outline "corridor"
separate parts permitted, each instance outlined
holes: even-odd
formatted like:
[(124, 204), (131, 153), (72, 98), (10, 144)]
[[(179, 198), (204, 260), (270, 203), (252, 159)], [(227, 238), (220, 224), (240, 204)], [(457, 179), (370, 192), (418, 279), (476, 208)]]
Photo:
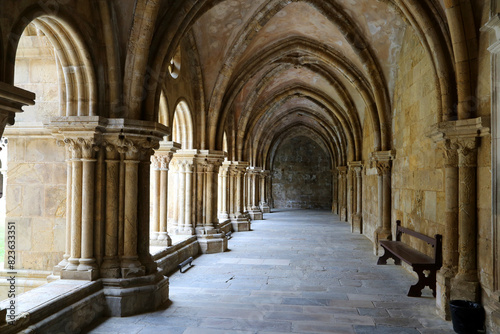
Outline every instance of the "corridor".
[(409, 286), (416, 282), (416, 278), (401, 267), (392, 265), (377, 266), (370, 241), (360, 234), (351, 234), (349, 225), (327, 211), (286, 210), (264, 215), (265, 220), (252, 221), (252, 232), (234, 233), (229, 245), (229, 252), (201, 256), (193, 262), (194, 266), (184, 274), (177, 272), (170, 277), (170, 305), (155, 312), (124, 318), (103, 319), (87, 333), (142, 333), (183, 333), (187, 334), (254, 333), (346, 333), (369, 334), (415, 333), (436, 334), (453, 333), (451, 322), (442, 321), (436, 314), (435, 300), (431, 296), (430, 290), (426, 289), (422, 298), (411, 298), (406, 296)]

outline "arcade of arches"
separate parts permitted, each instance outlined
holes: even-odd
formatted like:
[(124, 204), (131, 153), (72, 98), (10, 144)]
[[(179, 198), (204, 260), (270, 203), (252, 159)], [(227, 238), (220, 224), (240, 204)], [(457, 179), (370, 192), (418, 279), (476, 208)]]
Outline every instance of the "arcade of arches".
[[(500, 106), (500, 5), (498, 0), (170, 0), (1, 0), (0, 7), (0, 133), (5, 138), (1, 155), (2, 191), (0, 209), (3, 231), (10, 221), (15, 227), (17, 292), (44, 288), (66, 297), (48, 313), (39, 312), (0, 331), (15, 331), (36, 323), (46, 329), (66, 319), (71, 309), (94, 307), (97, 315), (125, 316), (155, 309), (168, 300), (168, 274), (189, 256), (228, 250), (227, 232), (251, 233), (251, 220), (262, 219), (273, 207), (327, 208), (372, 242), (377, 255), (379, 239), (393, 239), (396, 219), (405, 226), (429, 236), (443, 234), (443, 265), (437, 276), (436, 312), (449, 320), (448, 302), (453, 299), (475, 300), (485, 306), (488, 332), (500, 331), (500, 224), (497, 220), (500, 163), (498, 129)], [(428, 253), (426, 246), (410, 240), (411, 246)], [(0, 291), (4, 298), (9, 287), (3, 279)], [(85, 326), (92, 320), (81, 316), (79, 325)], [(0, 275), (9, 278), (7, 265)]]

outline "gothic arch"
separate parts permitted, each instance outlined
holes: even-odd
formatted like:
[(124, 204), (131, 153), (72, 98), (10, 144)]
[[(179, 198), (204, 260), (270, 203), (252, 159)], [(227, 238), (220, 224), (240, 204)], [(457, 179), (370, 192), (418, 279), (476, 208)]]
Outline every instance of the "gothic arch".
[(186, 101), (181, 99), (178, 103), (175, 109), (172, 125), (172, 140), (181, 144), (182, 149), (193, 149), (194, 145), (194, 132), (193, 121), (190, 109)]
[[(97, 105), (98, 93), (96, 76), (92, 60), (85, 41), (75, 26), (67, 20), (61, 17), (50, 16), (33, 14), (31, 21), (22, 20), (16, 24), (13, 34), (17, 38), (12, 40), (8, 54), (15, 59), (18, 44), (23, 32), (29, 23), (33, 23), (37, 28), (41, 30), (55, 48), (56, 55), (63, 69), (63, 85), (59, 88), (62, 90), (61, 95), (64, 99), (61, 104), (60, 116), (94, 116), (98, 115)], [(14, 65), (9, 70), (8, 76), (9, 81), (13, 83), (14, 77)], [(30, 17), (28, 14), (23, 17)]]

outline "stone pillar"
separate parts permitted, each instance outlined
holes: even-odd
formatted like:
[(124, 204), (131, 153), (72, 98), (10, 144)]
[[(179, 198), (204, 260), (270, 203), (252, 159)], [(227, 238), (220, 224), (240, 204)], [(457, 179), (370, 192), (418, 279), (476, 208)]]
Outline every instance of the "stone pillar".
[(374, 251), (375, 255), (378, 255), (379, 248), (378, 241), (384, 239), (392, 240), (391, 223), (391, 211), (392, 207), (391, 184), (391, 173), (392, 161), (395, 157), (395, 151), (380, 151), (371, 153), (371, 159), (375, 164), (378, 176), (378, 205), (379, 223), (374, 238), (375, 243), (374, 246)]
[(263, 214), (260, 210), (260, 208), (256, 205), (257, 201), (256, 196), (257, 198), (257, 190), (258, 184), (256, 181), (256, 177), (263, 169), (259, 167), (248, 167), (247, 169), (248, 201), (248, 212), (252, 220), (263, 220)]
[(105, 162), (106, 166), (106, 200), (105, 241), (105, 247), (103, 263), (101, 266), (101, 276), (105, 278), (120, 278), (120, 266), (118, 258), (118, 243), (119, 195), (120, 166), (121, 162), (119, 153), (114, 145), (108, 144), (106, 147), (106, 158)]
[(436, 304), (439, 315), (446, 319), (450, 320), (449, 301), (453, 299), (462, 299), (479, 301), (480, 295), (477, 271), (477, 232), (476, 175), (478, 138), (489, 134), (489, 118), (480, 117), (475, 119), (468, 119), (442, 122), (434, 125), (428, 135), (437, 143), (442, 143), (441, 149), (444, 149), (445, 157), (444, 167), (445, 171), (445, 228), (443, 238), (443, 265), (437, 276)]
[(270, 213), (270, 208), (268, 200), (269, 196), (267, 192), (268, 188), (267, 182), (269, 182), (269, 179), (270, 171), (266, 170), (264, 170), (259, 174), (260, 178), (260, 210), (264, 213)]
[(332, 213), (337, 214), (339, 214), (338, 207), (338, 190), (339, 192), (338, 185), (338, 172), (336, 169), (332, 169)]
[(352, 212), (353, 210), (352, 219), (352, 233), (362, 233), (362, 171), (363, 167), (362, 163), (358, 161), (350, 163), (350, 168), (352, 169), (353, 177), (353, 185)]
[(172, 241), (168, 233), (168, 213), (169, 171), (169, 166), (173, 155), (180, 147), (179, 143), (162, 141), (159, 148), (152, 157), (152, 197), (152, 212), (151, 221), (150, 244), (157, 246), (170, 246)]
[(226, 161), (222, 164), (219, 170), (219, 181), (218, 186), (219, 190), (218, 213), (219, 224), (226, 222), (229, 218), (229, 198), (228, 196), (230, 179), (229, 171), (230, 163)]
[(442, 260), (443, 264), (442, 268), (438, 271), (436, 279), (436, 301), (438, 314), (445, 319), (451, 319), (449, 304), (451, 293), (451, 279), (455, 276), (458, 264), (458, 169), (458, 157), (457, 146), (447, 139), (444, 143), (444, 167), (445, 171), (444, 175), (445, 189), (445, 228), (443, 238)]
[(58, 141), (60, 145), (65, 144), (69, 152), (71, 152), (71, 169), (68, 165), (68, 170), (71, 170), (70, 175), (67, 179), (67, 191), (70, 196), (68, 211), (70, 226), (69, 255), (66, 266), (61, 271), (61, 278), (66, 279), (74, 279), (93, 280), (98, 277), (97, 263), (94, 254), (94, 196), (95, 186), (94, 181), (95, 161), (95, 152), (97, 149), (92, 131), (86, 132), (81, 130), (80, 134), (73, 132), (71, 137), (64, 137), (64, 139)]
[(243, 188), (244, 176), (249, 163), (244, 162), (231, 162), (231, 171), (234, 176), (234, 182), (235, 184), (233, 188), (234, 193), (233, 195), (234, 203), (233, 214), (230, 216), (234, 231), (250, 231), (250, 220), (248, 214), (244, 209), (244, 190)]
[(339, 203), (339, 217), (341, 221), (346, 221), (347, 219), (347, 203), (346, 192), (347, 188), (346, 181), (347, 167), (345, 166), (341, 166), (336, 169), (338, 169), (339, 197), (338, 201)]
[(476, 301), (480, 301), (480, 288), (477, 271), (477, 225), (476, 178), (477, 156), (478, 139), (474, 137), (470, 138), (459, 138), (455, 141), (458, 147), (459, 183), (458, 202), (458, 265), (458, 269), (456, 277), (452, 280), (451, 299), (462, 299)]
[[(71, 186), (72, 182), (72, 163), (71, 158), (72, 154), (70, 150), (66, 150), (67, 175), (66, 188), (66, 222), (65, 229), (66, 227), (65, 236), (65, 252), (63, 256), (63, 260), (59, 262), (59, 264), (54, 267), (53, 271), (54, 275), (60, 275), (62, 269), (64, 269), (68, 264), (68, 260), (70, 256), (71, 248), (71, 205), (72, 201), (71, 198), (72, 190)], [(64, 142), (58, 141), (59, 145), (64, 145)]]

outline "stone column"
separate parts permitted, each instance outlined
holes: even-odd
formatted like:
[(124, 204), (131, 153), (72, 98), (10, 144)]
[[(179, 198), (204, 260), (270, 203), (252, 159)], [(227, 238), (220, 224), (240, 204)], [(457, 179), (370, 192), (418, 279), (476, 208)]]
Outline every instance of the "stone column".
[(232, 162), (231, 166), (234, 174), (234, 180), (235, 184), (234, 191), (234, 213), (231, 218), (231, 222), (233, 226), (233, 231), (250, 231), (250, 222), (249, 218), (248, 213), (244, 211), (244, 192), (243, 185), (245, 172), (249, 164), (245, 162)]
[(137, 202), (138, 198), (138, 179), (139, 157), (140, 143), (129, 142), (126, 146), (121, 147), (125, 156), (124, 165), (125, 163), (125, 174), (124, 221), (124, 242), (123, 255), (121, 258), (121, 263), (122, 277), (126, 277), (143, 276), (145, 273), (145, 269), (140, 262), (137, 250), (138, 246), (137, 242), (138, 238)]
[(266, 181), (268, 181), (269, 177), (270, 171), (266, 170), (262, 170), (260, 174), (260, 194), (261, 198), (260, 203), (260, 208), (263, 214), (264, 213), (270, 213), (270, 209), (268, 201), (267, 186)]
[(379, 151), (371, 153), (371, 159), (375, 164), (378, 176), (378, 205), (379, 223), (375, 235), (374, 253), (377, 255), (379, 250), (378, 241), (384, 239), (392, 240), (391, 221), (391, 211), (392, 207), (391, 188), (391, 175), (392, 161), (395, 157), (395, 151)]
[(353, 174), (353, 200), (352, 231), (354, 233), (362, 233), (362, 167), (362, 162), (352, 162), (351, 166)]
[(224, 162), (219, 170), (219, 180), (218, 189), (219, 187), (218, 214), (219, 224), (220, 224), (228, 220), (229, 216), (228, 204), (229, 178), (230, 178), (229, 174), (229, 170), (230, 162)]
[(168, 200), (168, 233), (173, 234), (177, 233), (178, 229), (179, 215), (179, 208), (178, 201), (179, 197), (180, 179), (180, 166), (177, 160), (173, 160), (170, 164), (169, 182), (168, 193), (169, 193)]
[(71, 248), (70, 257), (68, 260), (68, 264), (65, 269), (67, 271), (76, 271), (78, 267), (81, 254), (81, 232), (82, 204), (82, 172), (81, 149), (76, 141), (67, 138), (65, 141), (69, 145), (72, 152), (72, 171), (71, 192), (72, 190), (71, 199)]
[(341, 221), (347, 221), (347, 196), (346, 192), (347, 188), (346, 181), (347, 167), (345, 166), (341, 166), (337, 168), (339, 173), (338, 172), (339, 178), (339, 216)]
[(118, 258), (118, 230), (119, 208), (119, 196), (120, 158), (119, 154), (115, 146), (107, 143), (106, 148), (106, 158), (105, 162), (106, 166), (106, 209), (105, 232), (105, 249), (103, 262), (101, 266), (101, 276), (105, 278), (120, 278), (120, 266)]
[(161, 157), (160, 176), (160, 183), (159, 206), (158, 228), (157, 235), (157, 240), (165, 246), (171, 246), (171, 239), (168, 234), (167, 228), (168, 220), (168, 174), (169, 168), (168, 168), (172, 155), (164, 155)]
[(194, 228), (192, 220), (192, 210), (193, 188), (193, 183), (192, 185), (193, 178), (194, 166), (192, 161), (186, 161), (185, 168), (185, 175), (186, 179), (185, 184), (185, 212), (184, 217), (185, 221), (183, 229), (183, 234), (192, 235), (194, 234)]
[(170, 246), (172, 241), (168, 233), (169, 228), (168, 224), (169, 206), (169, 166), (173, 155), (180, 147), (179, 143), (162, 141), (160, 144), (160, 148), (155, 151), (155, 154), (152, 158), (152, 176), (153, 182), (152, 186), (153, 192), (152, 203), (153, 207), (151, 221), (151, 226), (150, 241), (151, 245), (160, 246)]
[(456, 277), (452, 281), (451, 298), (479, 301), (480, 297), (480, 288), (477, 271), (477, 225), (476, 178), (477, 156), (478, 139), (473, 137), (471, 138), (460, 138), (455, 141), (458, 147), (459, 182), (458, 203), (458, 251), (459, 255), (458, 260), (458, 269)]
[(432, 126), (428, 136), (441, 145), (440, 149), (444, 149), (445, 157), (444, 167), (445, 173), (445, 226), (443, 236), (443, 266), (437, 274), (436, 304), (439, 315), (446, 319), (450, 319), (449, 301), (453, 299), (461, 299), (479, 301), (480, 293), (477, 271), (477, 225), (476, 183), (477, 149), (481, 137), (489, 134), (489, 118), (480, 117), (480, 118), (449, 121), (445, 121)]
[(262, 168), (258, 167), (247, 167), (248, 201), (248, 212), (252, 220), (259, 220), (263, 219), (263, 215), (259, 208), (256, 204), (256, 200), (258, 183), (256, 181), (256, 175), (262, 171)]
[(445, 227), (442, 246), (442, 258), (443, 264), (442, 268), (438, 271), (436, 279), (436, 302), (439, 315), (445, 319), (451, 319), (451, 314), (449, 308), (449, 304), (451, 292), (451, 279), (454, 278), (458, 264), (458, 169), (458, 158), (457, 145), (453, 144), (450, 140), (446, 140), (443, 147), (444, 155), (444, 167), (445, 171), (444, 175), (445, 189)]
[(336, 169), (332, 169), (332, 211), (335, 215), (339, 213), (338, 208), (338, 190), (339, 192), (338, 185), (338, 172)]
[(151, 174), (152, 178), (151, 185), (153, 195), (151, 200), (152, 202), (152, 213), (150, 231), (150, 236), (151, 242), (158, 239), (159, 232), (160, 226), (160, 208), (161, 176), (160, 165), (161, 167), (161, 158), (158, 156), (152, 156), (152, 170)]
[(81, 256), (79, 263), (78, 270), (83, 271), (96, 270), (97, 268), (96, 261), (94, 255), (94, 196), (95, 184), (94, 186), (95, 167), (97, 159), (95, 159), (95, 153), (98, 148), (93, 139), (87, 140), (84, 139), (80, 141), (82, 149), (82, 161), (83, 165), (82, 176), (82, 243)]

